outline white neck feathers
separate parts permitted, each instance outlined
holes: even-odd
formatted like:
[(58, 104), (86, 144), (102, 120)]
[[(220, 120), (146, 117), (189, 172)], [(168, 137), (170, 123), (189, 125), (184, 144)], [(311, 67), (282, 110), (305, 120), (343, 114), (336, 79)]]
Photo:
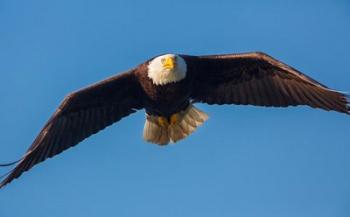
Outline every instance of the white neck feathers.
[[(187, 66), (183, 58), (177, 55), (171, 54), (167, 54), (155, 58), (149, 62), (148, 69), (148, 76), (152, 81), (155, 85), (163, 85), (179, 81), (185, 78), (187, 70)], [(176, 67), (172, 69), (170, 69), (164, 68), (162, 61), (165, 58), (169, 57), (170, 56), (171, 56), (175, 58), (176, 62)]]

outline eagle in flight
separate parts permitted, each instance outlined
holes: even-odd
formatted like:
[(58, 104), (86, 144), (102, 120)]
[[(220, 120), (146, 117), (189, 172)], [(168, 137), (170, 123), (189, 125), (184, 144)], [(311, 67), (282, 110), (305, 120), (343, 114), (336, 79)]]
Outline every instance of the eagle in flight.
[(303, 105), (350, 114), (349, 96), (344, 93), (331, 89), (293, 68), (261, 52), (252, 52), (252, 53), (194, 56), (178, 54), (167, 54), (154, 57), (132, 69), (72, 93), (67, 96), (45, 125), (30, 147), (21, 159), (15, 162), (1, 165), (6, 166), (16, 164), (15, 168), (11, 170), (0, 184), (0, 188), (17, 178), (24, 172), (46, 159), (54, 156), (71, 147), (76, 145), (86, 138), (140, 109), (145, 109), (146, 117), (143, 134), (146, 141), (160, 145), (165, 145), (171, 142), (177, 142), (190, 134), (199, 126), (208, 119), (207, 114), (195, 107), (195, 103), (249, 105), (272, 107), (282, 107)]

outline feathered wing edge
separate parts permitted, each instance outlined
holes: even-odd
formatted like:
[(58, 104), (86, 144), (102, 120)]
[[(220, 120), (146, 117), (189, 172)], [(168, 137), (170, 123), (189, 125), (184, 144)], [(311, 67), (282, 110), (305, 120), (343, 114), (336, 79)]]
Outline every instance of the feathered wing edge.
[(184, 56), (188, 62), (189, 67), (195, 69), (191, 71), (196, 78), (191, 96), (194, 102), (201, 102), (209, 104), (226, 104), (249, 105), (272, 107), (282, 107), (302, 105), (306, 105), (315, 108), (320, 108), (328, 111), (332, 110), (347, 114), (349, 114), (349, 95), (343, 92), (333, 90), (297, 70), (278, 60), (268, 55), (261, 52), (220, 55), (201, 56), (197, 57), (189, 56)]
[[(338, 98), (338, 100), (334, 100), (330, 105), (330, 100), (320, 96), (318, 93), (311, 93), (311, 95), (315, 96), (316, 100), (323, 106), (312, 106), (310, 107), (319, 108), (328, 111), (334, 111), (349, 115), (350, 115), (350, 96), (348, 92), (331, 89), (327, 87), (324, 87), (324, 89), (330, 93), (335, 94)], [(337, 105), (335, 107), (331, 106), (333, 105)]]
[[(19, 178), (23, 173), (29, 170), (37, 164), (42, 162), (73, 147), (87, 138), (93, 135), (114, 123), (112, 121), (105, 126), (98, 130), (93, 132), (85, 138), (79, 138), (72, 140), (68, 143), (60, 147), (55, 144), (54, 143), (54, 147), (48, 147), (49, 143), (54, 141), (54, 139), (50, 134), (48, 140), (44, 139), (39, 142), (34, 142), (32, 146), (37, 145), (37, 147), (35, 147), (31, 150), (28, 150), (26, 154), (19, 160), (17, 162), (15, 167), (9, 171), (4, 174), (0, 176), (0, 179), (3, 179), (0, 184), (0, 189), (11, 182), (15, 179)], [(132, 110), (128, 115), (132, 114), (137, 110)], [(120, 120), (122, 118), (118, 118), (115, 122)], [(56, 137), (58, 135), (52, 135)], [(10, 165), (15, 165), (14, 163)], [(4, 179), (2, 178), (7, 177)], [(54, 138), (57, 139), (59, 138)]]
[[(132, 70), (107, 79), (68, 95), (43, 128), (23, 157), (18, 162), (15, 168), (8, 172), (9, 175), (0, 183), (0, 189), (13, 180), (19, 177), (23, 172), (27, 171), (35, 165), (62, 152), (76, 145), (85, 139), (127, 116), (135, 112), (139, 109), (143, 108), (143, 104), (141, 98), (143, 94)], [(5, 166), (15, 164), (13, 163), (3, 165)]]

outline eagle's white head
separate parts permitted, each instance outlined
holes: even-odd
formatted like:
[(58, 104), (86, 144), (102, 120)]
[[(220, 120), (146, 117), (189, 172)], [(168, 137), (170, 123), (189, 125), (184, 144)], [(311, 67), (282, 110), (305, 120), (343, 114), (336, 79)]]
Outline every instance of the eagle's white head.
[(181, 56), (174, 54), (166, 54), (157, 57), (150, 61), (148, 67), (148, 76), (152, 81), (155, 85), (163, 85), (179, 81), (185, 78), (187, 70), (187, 66), (185, 61)]

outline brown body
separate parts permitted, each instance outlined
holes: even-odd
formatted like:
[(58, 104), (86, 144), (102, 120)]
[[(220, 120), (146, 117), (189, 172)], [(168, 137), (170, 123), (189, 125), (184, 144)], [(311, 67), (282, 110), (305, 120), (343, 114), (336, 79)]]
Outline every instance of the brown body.
[(152, 81), (147, 74), (147, 66), (148, 62), (136, 67), (135, 74), (141, 86), (144, 93), (144, 97), (142, 97), (143, 103), (145, 109), (147, 114), (160, 116), (169, 117), (173, 114), (185, 109), (190, 103), (191, 88), (193, 85), (194, 78), (193, 73), (189, 73), (189, 76), (186, 76), (186, 78), (178, 82), (171, 83), (163, 85), (154, 85)]

